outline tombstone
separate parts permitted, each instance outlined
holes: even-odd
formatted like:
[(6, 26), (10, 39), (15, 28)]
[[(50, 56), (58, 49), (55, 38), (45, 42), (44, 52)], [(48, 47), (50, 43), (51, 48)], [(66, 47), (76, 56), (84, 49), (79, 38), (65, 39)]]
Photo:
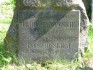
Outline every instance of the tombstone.
[(22, 59), (27, 62), (34, 61), (43, 62), (41, 61), (54, 60), (62, 60), (66, 59), (71, 60), (75, 58), (78, 58), (79, 51), (83, 49), (80, 49), (87, 46), (86, 42), (86, 38), (87, 36), (85, 35), (87, 31), (86, 30), (85, 28), (87, 27), (85, 23), (84, 22), (88, 20), (85, 11), (81, 10), (83, 9), (82, 7), (80, 8), (81, 5), (73, 4), (75, 3), (70, 0), (68, 2), (64, 0), (60, 1), (61, 0), (45, 0), (47, 1), (39, 0), (16, 0), (16, 8), (15, 8), (13, 20), (9, 30), (7, 33), (5, 40), (5, 43), (7, 50), (11, 51), (16, 53), (19, 59)]

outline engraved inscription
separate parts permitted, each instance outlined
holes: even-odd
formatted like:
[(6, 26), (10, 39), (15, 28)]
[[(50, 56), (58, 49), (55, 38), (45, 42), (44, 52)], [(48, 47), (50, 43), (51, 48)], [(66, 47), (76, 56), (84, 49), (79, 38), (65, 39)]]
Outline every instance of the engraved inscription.
[[(59, 25), (59, 27), (70, 27), (68, 28), (78, 27), (78, 23), (76, 22), (63, 22), (62, 24), (62, 21)], [(76, 25), (76, 23), (77, 23), (77, 24)]]
[[(71, 46), (70, 46), (70, 43), (55, 43), (55, 44), (52, 43), (52, 44), (51, 43), (43, 43), (43, 44), (42, 43), (41, 44), (36, 44), (36, 43), (35, 44), (32, 44), (31, 50), (32, 48), (35, 49), (36, 51), (40, 51), (41, 53), (42, 51), (38, 50), (40, 47), (43, 46), (42, 48), (48, 49), (47, 48), (53, 47), (52, 48), (63, 48), (63, 49), (70, 49)], [(31, 45), (27, 45), (29, 49)], [(37, 52), (34, 52), (37, 53)], [(33, 52), (34, 50), (32, 52)], [(37, 49), (37, 50), (36, 49)], [(43, 52), (44, 52), (44, 51)]]
[[(24, 18), (23, 16), (19, 18), (19, 45), (18, 50), (19, 48), (18, 52), (19, 50), (19, 56), (23, 57), (24, 59), (25, 60), (29, 62), (29, 60), (35, 61), (39, 61), (54, 60), (58, 58), (59, 59), (64, 59), (64, 58), (68, 59), (72, 59), (75, 55), (76, 54), (76, 57), (78, 57), (78, 53), (77, 55), (76, 53), (78, 52), (79, 44), (79, 34), (80, 22), (79, 11), (73, 11), (67, 12), (54, 10), (50, 10), (36, 11), (29, 10), (24, 12), (23, 11)], [(27, 18), (24, 14), (24, 13), (30, 17)], [(23, 20), (24, 19), (26, 20)]]
[[(55, 24), (58, 24), (59, 27), (65, 27), (69, 28), (78, 27), (80, 25), (76, 24), (78, 22), (62, 22), (58, 23)], [(30, 23), (29, 25), (24, 24), (27, 22), (25, 20), (23, 23), (19, 24), (19, 26), (28, 27), (34, 27), (35, 26), (34, 23)], [(39, 23), (38, 22), (38, 24), (39, 24)]]

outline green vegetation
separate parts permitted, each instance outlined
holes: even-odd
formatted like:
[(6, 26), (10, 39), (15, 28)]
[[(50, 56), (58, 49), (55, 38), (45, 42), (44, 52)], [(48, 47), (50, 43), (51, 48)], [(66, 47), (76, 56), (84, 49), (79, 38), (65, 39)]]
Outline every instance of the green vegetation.
[(85, 59), (89, 58), (93, 58), (93, 24), (91, 23), (89, 24), (88, 33), (88, 47), (89, 45), (87, 52), (86, 50), (86, 54), (84, 56)]
[(11, 0), (6, 0), (6, 1), (0, 4), (0, 24), (10, 24), (12, 19), (13, 14), (13, 10), (15, 6), (15, 1)]
[[(13, 15), (13, 11), (14, 5), (13, 0), (6, 0), (6, 1), (0, 4), (0, 67), (3, 65), (5, 65), (11, 62), (12, 61), (12, 57), (13, 57), (11, 53), (7, 51), (5, 51), (4, 45), (4, 41), (3, 41), (6, 35), (6, 33), (12, 20)], [(12, 3), (13, 3), (13, 4), (12, 5)]]
[(13, 10), (15, 6), (15, 1), (13, 0), (6, 0), (4, 3), (0, 4), (0, 70), (92, 70), (89, 68), (85, 67), (84, 63), (85, 63), (85, 61), (89, 59), (93, 59), (93, 25), (91, 24), (89, 25), (88, 38), (89, 43), (89, 47), (85, 54), (83, 58), (85, 60), (83, 61), (81, 58), (79, 61), (73, 60), (72, 62), (64, 61), (56, 61), (52, 62), (38, 63), (35, 62), (31, 64), (24, 64), (26, 63), (22, 64), (20, 62), (20, 65), (17, 64), (17, 60), (14, 54), (11, 53), (5, 50), (4, 45), (4, 41), (3, 41), (6, 35), (6, 33), (12, 20), (13, 14)]

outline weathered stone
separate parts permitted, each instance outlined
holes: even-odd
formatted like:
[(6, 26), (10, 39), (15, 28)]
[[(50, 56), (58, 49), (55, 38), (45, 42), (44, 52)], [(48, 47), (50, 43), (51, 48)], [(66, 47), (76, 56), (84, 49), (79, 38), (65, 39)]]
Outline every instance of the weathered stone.
[[(21, 53), (21, 51), (24, 51), (27, 54), (25, 51), (28, 51), (24, 49), (23, 49), (21, 50), (23, 44), (23, 48), (25, 48), (26, 45), (27, 47), (27, 42), (29, 46), (30, 45), (35, 44), (32, 41), (31, 44), (30, 43), (28, 37), (30, 36), (30, 32), (32, 34), (31, 38), (33, 38), (33, 41), (39, 40), (39, 38), (44, 36), (46, 32), (47, 33), (55, 24), (55, 21), (57, 24), (57, 20), (59, 23), (58, 19), (59, 21), (60, 19), (65, 17), (66, 13), (63, 14), (64, 11), (68, 11), (69, 14), (71, 12), (69, 11), (76, 10), (80, 10), (81, 16), (80, 31), (81, 29), (80, 34), (80, 40), (77, 42), (80, 42), (80, 47), (82, 51), (86, 46), (87, 48), (87, 25), (89, 22), (86, 12), (86, 10), (82, 1), (80, 0), (45, 0), (47, 1), (43, 0), (16, 0), (16, 6), (14, 15), (12, 23), (7, 33), (5, 40), (6, 47), (11, 51), (18, 53), (19, 53), (19, 56), (20, 54), (21, 56), (22, 54), (24, 58), (28, 55), (23, 55), (25, 53)], [(70, 30), (67, 30), (63, 28), (61, 29), (66, 30), (62, 33), (68, 32), (68, 36), (69, 35), (68, 31), (72, 32)], [(31, 23), (35, 23), (34, 27), (31, 28), (29, 30), (28, 27), (34, 25), (32, 24)], [(51, 49), (50, 51), (53, 53), (52, 49), (53, 51), (55, 48), (54, 49), (50, 47), (46, 49)], [(56, 31), (53, 32), (54, 35), (58, 35), (58, 32)], [(24, 32), (22, 37), (20, 35), (22, 35), (22, 31), (23, 31), (25, 30), (24, 28), (26, 28), (26, 31)], [(46, 41), (48, 42), (51, 38), (50, 38), (51, 34), (50, 36), (49, 34), (49, 39), (45, 40)], [(50, 15), (46, 15), (47, 12)], [(41, 49), (44, 51), (45, 49), (46, 48)], [(19, 25), (22, 24), (23, 26), (24, 27), (21, 26)], [(55, 14), (55, 11), (59, 11), (57, 12)], [(79, 16), (76, 13), (77, 17)], [(72, 14), (71, 17), (69, 17), (71, 20)], [(66, 19), (68, 20), (69, 23), (70, 21), (70, 20)], [(75, 21), (73, 20), (72, 20), (73, 23)], [(56, 41), (61, 41), (62, 40), (58, 40)], [(29, 49), (28, 52), (31, 52)], [(71, 54), (72, 58), (73, 53)], [(44, 11), (46, 10), (46, 12), (42, 12)], [(76, 34), (78, 34), (77, 32), (75, 35), (77, 36)], [(79, 49), (75, 50), (75, 53), (77, 50)], [(58, 13), (59, 12), (61, 11), (61, 13)], [(61, 19), (64, 21), (66, 20)], [(74, 36), (73, 34), (70, 35)], [(39, 18), (40, 16), (41, 18), (41, 19)], [(38, 22), (36, 21), (37, 19), (38, 21)], [(25, 40), (24, 42), (23, 40), (25, 39)], [(53, 43), (57, 44), (55, 42)], [(30, 26), (29, 23), (31, 24)], [(28, 36), (26, 35), (29, 34)], [(76, 41), (78, 40), (77, 38)], [(77, 46), (75, 46), (76, 47), (77, 49)], [(75, 48), (71, 48), (74, 49), (75, 49)], [(50, 55), (52, 58), (51, 54)], [(59, 14), (59, 16), (57, 15)], [(78, 18), (77, 20), (79, 20)], [(23, 30), (21, 29), (23, 28)], [(78, 30), (77, 28), (76, 30)], [(21, 38), (24, 37), (24, 39), (23, 38)], [(73, 39), (72, 37), (71, 39)], [(54, 40), (55, 41), (54, 39), (51, 40)], [(32, 45), (34, 46), (36, 45)], [(67, 49), (66, 51), (68, 51)], [(64, 55), (63, 53), (62, 55)], [(28, 56), (30, 56), (29, 54)], [(29, 59), (28, 57), (27, 59)], [(57, 16), (54, 16), (55, 15)], [(31, 17), (32, 16), (34, 17)], [(39, 17), (36, 17), (37, 16)], [(43, 17), (45, 18), (42, 18)], [(41, 23), (38, 23), (39, 22)], [(77, 23), (78, 25), (78, 22)], [(24, 23), (26, 24), (23, 24)], [(32, 31), (29, 31), (30, 30)], [(54, 34), (55, 33), (57, 34)], [(34, 50), (33, 51), (34, 53)]]
[(11, 24), (9, 29), (4, 40), (5, 44), (6, 50), (16, 53), (17, 53), (18, 41), (18, 25), (17, 27), (18, 21), (17, 12), (15, 10), (12, 22), (12, 24)]
[[(64, 59), (68, 59), (70, 60), (74, 58), (78, 57), (79, 45), (79, 34), (80, 26), (79, 28), (80, 20), (80, 16), (79, 11), (73, 11), (69, 12), (56, 10), (47, 10), (39, 11), (26, 10), (22, 11), (19, 11), (19, 15), (20, 14), (18, 17), (19, 21), (19, 45), (18, 49), (19, 53), (18, 54), (19, 58), (23, 59), (29, 62), (29, 60), (34, 61), (38, 61), (55, 60), (60, 59), (60, 60)], [(29, 18), (27, 20), (27, 18), (29, 14)], [(24, 16), (19, 16), (22, 15)]]
[[(55, 7), (58, 8), (59, 7), (64, 10), (72, 10), (73, 9), (82, 11), (81, 12), (81, 14), (82, 18), (81, 16), (82, 20), (81, 27), (84, 28), (86, 27), (87, 23), (89, 23), (89, 20), (87, 16), (85, 7), (82, 1), (83, 0), (45, 0), (47, 1), (41, 0), (19, 0), (21, 1), (17, 0), (17, 4), (16, 9), (24, 10), (27, 9), (31, 9), (29, 10), (34, 9), (42, 9), (42, 7), (45, 9), (49, 7), (53, 7), (51, 8)], [(85, 2), (85, 1), (84, 0), (84, 2)]]

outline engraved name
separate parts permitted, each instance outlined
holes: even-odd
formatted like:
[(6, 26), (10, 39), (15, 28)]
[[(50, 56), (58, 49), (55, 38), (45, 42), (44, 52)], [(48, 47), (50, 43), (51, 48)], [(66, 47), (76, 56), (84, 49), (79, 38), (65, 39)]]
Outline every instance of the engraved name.
[(31, 45), (29, 44), (27, 45), (29, 49), (29, 46), (31, 50), (33, 47), (33, 51), (34, 50), (38, 49), (37, 50), (42, 46), (42, 49), (47, 48), (45, 49), (52, 47), (53, 48), (60, 49), (58, 48), (66, 49), (70, 49), (71, 45), (71, 43), (54, 43), (56, 44), (52, 43), (53, 44), (49, 43), (45, 43), (37, 44), (36, 43)]
[[(76, 22), (62, 22), (58, 23), (55, 24), (58, 24), (58, 27), (65, 27), (69, 28), (78, 27), (80, 25)], [(19, 27), (23, 27), (27, 28), (25, 27), (29, 28), (32, 27), (32, 28), (36, 26), (34, 25), (35, 23), (31, 23), (27, 24), (25, 20), (23, 23), (19, 24)], [(38, 24), (40, 24), (40, 22), (36, 23)], [(45, 21), (44, 25), (46, 23), (47, 24)], [(50, 21), (50, 23), (51, 23), (51, 22)], [(55, 25), (55, 27), (56, 27), (56, 26)]]

